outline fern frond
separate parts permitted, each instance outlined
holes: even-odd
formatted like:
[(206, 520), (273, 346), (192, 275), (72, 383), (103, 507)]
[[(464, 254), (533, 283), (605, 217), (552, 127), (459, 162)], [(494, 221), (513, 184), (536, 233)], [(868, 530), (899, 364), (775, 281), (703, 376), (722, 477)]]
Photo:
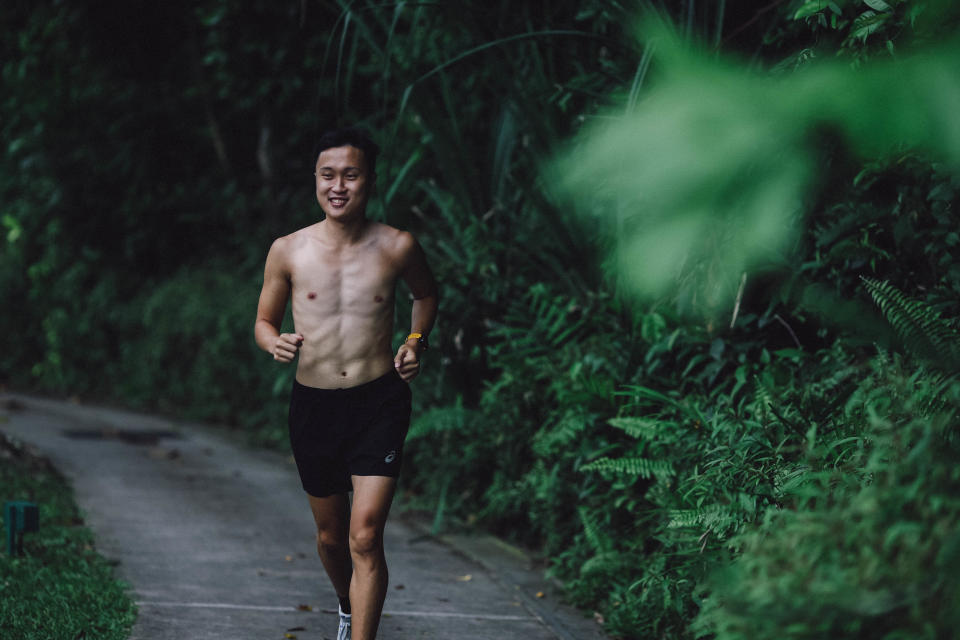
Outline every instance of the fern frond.
[(491, 331), (490, 335), (505, 339), (510, 345), (511, 357), (524, 356), (544, 356), (585, 332), (589, 326), (590, 316), (576, 300), (562, 295), (553, 295), (548, 287), (541, 282), (531, 286), (524, 298), (515, 301), (508, 307), (502, 324)]
[(553, 424), (546, 424), (535, 436), (532, 446), (535, 453), (542, 456), (547, 456), (561, 448), (565, 448), (579, 438), (589, 425), (593, 422), (594, 416), (577, 411), (567, 411), (560, 420)]
[(666, 527), (672, 529), (695, 527), (705, 527), (717, 532), (723, 532), (732, 527), (739, 525), (744, 520), (744, 512), (731, 505), (714, 504), (700, 509), (685, 509), (668, 511), (669, 520)]
[(673, 510), (668, 512), (669, 518), (667, 528), (684, 528), (697, 526), (702, 523), (703, 511), (696, 509), (689, 509), (685, 510)]
[(416, 419), (412, 421), (407, 437), (408, 441), (432, 434), (446, 431), (463, 432), (465, 428), (474, 417), (474, 412), (462, 406), (462, 402), (459, 398), (454, 406), (433, 408), (423, 413)]
[(615, 570), (621, 568), (623, 564), (623, 554), (617, 551), (611, 551), (598, 554), (590, 558), (580, 566), (580, 576), (588, 576), (592, 574), (609, 575), (613, 574)]
[(773, 395), (758, 375), (753, 375), (756, 391), (754, 403), (755, 410), (762, 419), (766, 420), (769, 411), (769, 407), (773, 404), (774, 400)]
[(616, 475), (639, 476), (645, 478), (655, 477), (662, 478), (676, 474), (672, 465), (668, 460), (653, 460), (637, 457), (615, 458), (603, 457), (581, 467), (581, 471), (596, 471), (606, 474)]
[(601, 531), (599, 524), (596, 520), (585, 507), (580, 507), (578, 511), (582, 525), (583, 525), (585, 538), (592, 549), (599, 554), (609, 553), (613, 548), (611, 539)]
[(638, 417), (620, 417), (618, 418), (612, 418), (607, 421), (608, 424), (623, 431), (628, 435), (637, 439), (650, 439), (656, 436), (661, 426), (661, 422), (654, 419)]
[(944, 318), (928, 304), (910, 298), (888, 282), (861, 277), (866, 288), (907, 349), (917, 356), (928, 361), (931, 365), (950, 374), (960, 374), (960, 335), (952, 324)]

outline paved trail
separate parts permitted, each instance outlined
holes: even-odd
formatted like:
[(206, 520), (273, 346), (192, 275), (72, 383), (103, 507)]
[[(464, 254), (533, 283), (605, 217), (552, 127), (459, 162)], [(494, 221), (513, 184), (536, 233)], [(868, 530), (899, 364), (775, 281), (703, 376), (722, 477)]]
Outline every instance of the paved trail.
[[(0, 397), (3, 406), (17, 405), (0, 422), (0, 431), (36, 446), (71, 480), (88, 525), (94, 530), (101, 553), (118, 562), (119, 575), (131, 585), (140, 613), (131, 640), (281, 640), (288, 633), (302, 640), (336, 637), (336, 600), (316, 555), (313, 523), (292, 462), (279, 454), (248, 449), (215, 431), (139, 414), (6, 394)], [(460, 536), (437, 540), (414, 521), (391, 517), (385, 539), (392, 580), (378, 639), (589, 640), (603, 638), (594, 622), (558, 604), (555, 592), (523, 556), (487, 537)]]

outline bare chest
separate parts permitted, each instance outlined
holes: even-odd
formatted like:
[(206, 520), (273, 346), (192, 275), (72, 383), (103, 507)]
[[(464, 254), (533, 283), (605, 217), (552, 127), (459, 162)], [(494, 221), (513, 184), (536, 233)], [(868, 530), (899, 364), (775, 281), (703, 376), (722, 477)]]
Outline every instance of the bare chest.
[(296, 256), (291, 269), (291, 292), (295, 314), (299, 312), (323, 315), (339, 314), (360, 315), (376, 315), (386, 308), (392, 309), (395, 287), (399, 274), (397, 266), (382, 252), (369, 247), (331, 250), (316, 245), (306, 248)]

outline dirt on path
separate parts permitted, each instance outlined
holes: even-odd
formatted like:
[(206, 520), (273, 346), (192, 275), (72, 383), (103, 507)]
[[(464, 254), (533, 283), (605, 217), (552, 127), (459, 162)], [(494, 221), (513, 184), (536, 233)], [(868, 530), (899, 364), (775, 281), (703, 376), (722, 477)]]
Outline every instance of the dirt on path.
[[(215, 430), (141, 414), (3, 393), (0, 430), (41, 450), (71, 481), (88, 526), (95, 532), (99, 552), (117, 563), (120, 577), (130, 584), (140, 612), (131, 640), (242, 640), (335, 638), (337, 621), (335, 595), (316, 556), (314, 525), (292, 461), (281, 454), (251, 449)], [(385, 537), (391, 584), (378, 639), (588, 640), (604, 638), (595, 622), (560, 604), (552, 586), (522, 553), (487, 536), (432, 537), (416, 519), (392, 516)]]

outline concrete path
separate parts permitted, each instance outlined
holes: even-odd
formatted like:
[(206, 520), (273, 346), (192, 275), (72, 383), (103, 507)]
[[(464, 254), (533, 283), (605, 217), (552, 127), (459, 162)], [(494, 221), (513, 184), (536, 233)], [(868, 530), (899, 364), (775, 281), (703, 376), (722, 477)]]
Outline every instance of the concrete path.
[[(131, 640), (242, 640), (335, 638), (337, 621), (335, 596), (316, 555), (312, 519), (292, 461), (279, 454), (246, 448), (222, 432), (144, 415), (9, 394), (0, 395), (0, 431), (37, 447), (71, 480), (88, 525), (95, 531), (99, 552), (118, 563), (119, 575), (130, 584), (140, 612)], [(385, 541), (392, 580), (378, 639), (590, 640), (604, 638), (595, 622), (561, 605), (555, 591), (523, 554), (487, 536), (431, 537), (420, 523), (402, 516), (390, 516)]]

